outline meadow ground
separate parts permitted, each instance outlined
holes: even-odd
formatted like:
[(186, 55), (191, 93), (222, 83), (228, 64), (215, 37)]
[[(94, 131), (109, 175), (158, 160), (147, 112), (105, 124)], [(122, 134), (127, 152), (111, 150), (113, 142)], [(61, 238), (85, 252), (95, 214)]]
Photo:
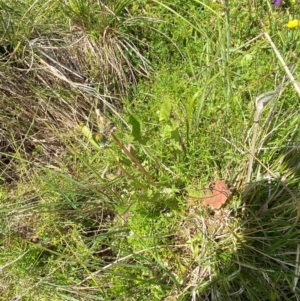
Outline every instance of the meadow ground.
[(299, 33), (300, 1), (238, 0), (213, 1), (185, 0), (120, 0), (106, 1), (98, 0), (40, 1), (0, 0), (1, 23), (0, 62), (0, 182), (0, 301), (12, 301), (167, 300), (247, 300), (252, 301), (299, 300), (300, 212), (299, 167), (299, 56), (300, 46)]

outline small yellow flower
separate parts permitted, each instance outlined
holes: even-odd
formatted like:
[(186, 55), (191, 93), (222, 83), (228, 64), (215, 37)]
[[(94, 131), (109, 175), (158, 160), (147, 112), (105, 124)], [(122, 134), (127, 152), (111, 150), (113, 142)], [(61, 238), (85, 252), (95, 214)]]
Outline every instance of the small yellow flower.
[(294, 20), (290, 20), (287, 24), (286, 26), (289, 28), (294, 28), (298, 27), (300, 22), (298, 21), (300, 20), (296, 19)]

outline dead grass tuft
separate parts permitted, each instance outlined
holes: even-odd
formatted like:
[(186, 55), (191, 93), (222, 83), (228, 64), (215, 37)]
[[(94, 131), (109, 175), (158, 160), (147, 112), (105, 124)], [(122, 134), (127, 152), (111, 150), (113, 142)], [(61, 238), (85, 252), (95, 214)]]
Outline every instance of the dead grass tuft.
[[(72, 137), (72, 132), (80, 122), (86, 123), (95, 108), (105, 106), (118, 115), (116, 107), (121, 107), (119, 98), (128, 92), (132, 84), (136, 84), (140, 76), (148, 76), (150, 69), (150, 63), (141, 53), (147, 50), (147, 45), (140, 42), (139, 37), (133, 37), (131, 29), (121, 31), (119, 26), (133, 27), (138, 24), (138, 18), (132, 18), (126, 9), (121, 18), (115, 15), (115, 22), (110, 21), (105, 26), (99, 27), (96, 35), (95, 27), (87, 28), (86, 24), (76, 24), (73, 14), (69, 14), (70, 29), (57, 28), (56, 32), (42, 32), (37, 28), (33, 30), (30, 38), (24, 39), (14, 47), (10, 45), (3, 45), (4, 52), (0, 62), (0, 95), (2, 100), (0, 104), (1, 122), (0, 132), (1, 174), (2, 180), (11, 182), (19, 178), (18, 160), (23, 159), (35, 163), (46, 165), (54, 161), (66, 152), (66, 144), (65, 137)], [(105, 14), (110, 13), (110, 17), (114, 16), (113, 11), (102, 5), (101, 10), (105, 9)]]

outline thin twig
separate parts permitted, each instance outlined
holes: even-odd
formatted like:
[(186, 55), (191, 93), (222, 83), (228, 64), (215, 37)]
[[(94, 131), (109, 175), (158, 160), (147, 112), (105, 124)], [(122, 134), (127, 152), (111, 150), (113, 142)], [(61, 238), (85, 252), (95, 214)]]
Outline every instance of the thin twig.
[(291, 72), (284, 60), (277, 48), (273, 42), (270, 36), (266, 31), (264, 34), (267, 39), (269, 42), (275, 53), (277, 57), (281, 63), (287, 75), (293, 84), (295, 89), (300, 97), (300, 88), (299, 84)]
[(251, 144), (251, 148), (248, 165), (248, 170), (247, 174), (246, 183), (249, 183), (250, 181), (253, 168), (254, 157), (255, 151), (256, 142), (258, 131), (258, 123), (257, 121), (254, 125), (254, 131)]
[(20, 260), (20, 259), (26, 255), (29, 251), (30, 250), (26, 250), (25, 252), (12, 261), (7, 263), (1, 267), (0, 268), (0, 273), (2, 273), (4, 269)]

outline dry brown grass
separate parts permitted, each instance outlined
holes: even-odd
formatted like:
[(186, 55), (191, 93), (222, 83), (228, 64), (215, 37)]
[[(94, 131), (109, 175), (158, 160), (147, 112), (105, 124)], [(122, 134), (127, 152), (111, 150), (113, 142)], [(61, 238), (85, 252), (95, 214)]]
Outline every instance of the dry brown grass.
[[(69, 24), (69, 28), (61, 28), (63, 22), (59, 23), (57, 28), (43, 32), (41, 28), (32, 28), (31, 33), (13, 45), (9, 45), (9, 39), (3, 40), (3, 54), (0, 64), (0, 104), (1, 122), (0, 133), (1, 173), (4, 180), (9, 182), (19, 178), (20, 171), (16, 168), (18, 160), (22, 159), (47, 165), (65, 152), (66, 136), (70, 137), (73, 130), (77, 127), (79, 122), (87, 123), (90, 119), (90, 112), (94, 112), (95, 107), (107, 107), (116, 114), (121, 105), (120, 98), (128, 93), (132, 85), (137, 83), (140, 76), (148, 76), (150, 68), (150, 62), (141, 54), (148, 48), (134, 33), (141, 19), (132, 17), (125, 4), (129, 5), (131, 1), (124, 2), (125, 7), (118, 7), (117, 2), (108, 7), (101, 1), (90, 7), (80, 7), (83, 11), (77, 10), (74, 4), (79, 5), (81, 1), (64, 6)], [(9, 24), (10, 15), (6, 15), (5, 24)], [(81, 16), (82, 22), (77, 22)], [(29, 20), (23, 24), (30, 24)]]

